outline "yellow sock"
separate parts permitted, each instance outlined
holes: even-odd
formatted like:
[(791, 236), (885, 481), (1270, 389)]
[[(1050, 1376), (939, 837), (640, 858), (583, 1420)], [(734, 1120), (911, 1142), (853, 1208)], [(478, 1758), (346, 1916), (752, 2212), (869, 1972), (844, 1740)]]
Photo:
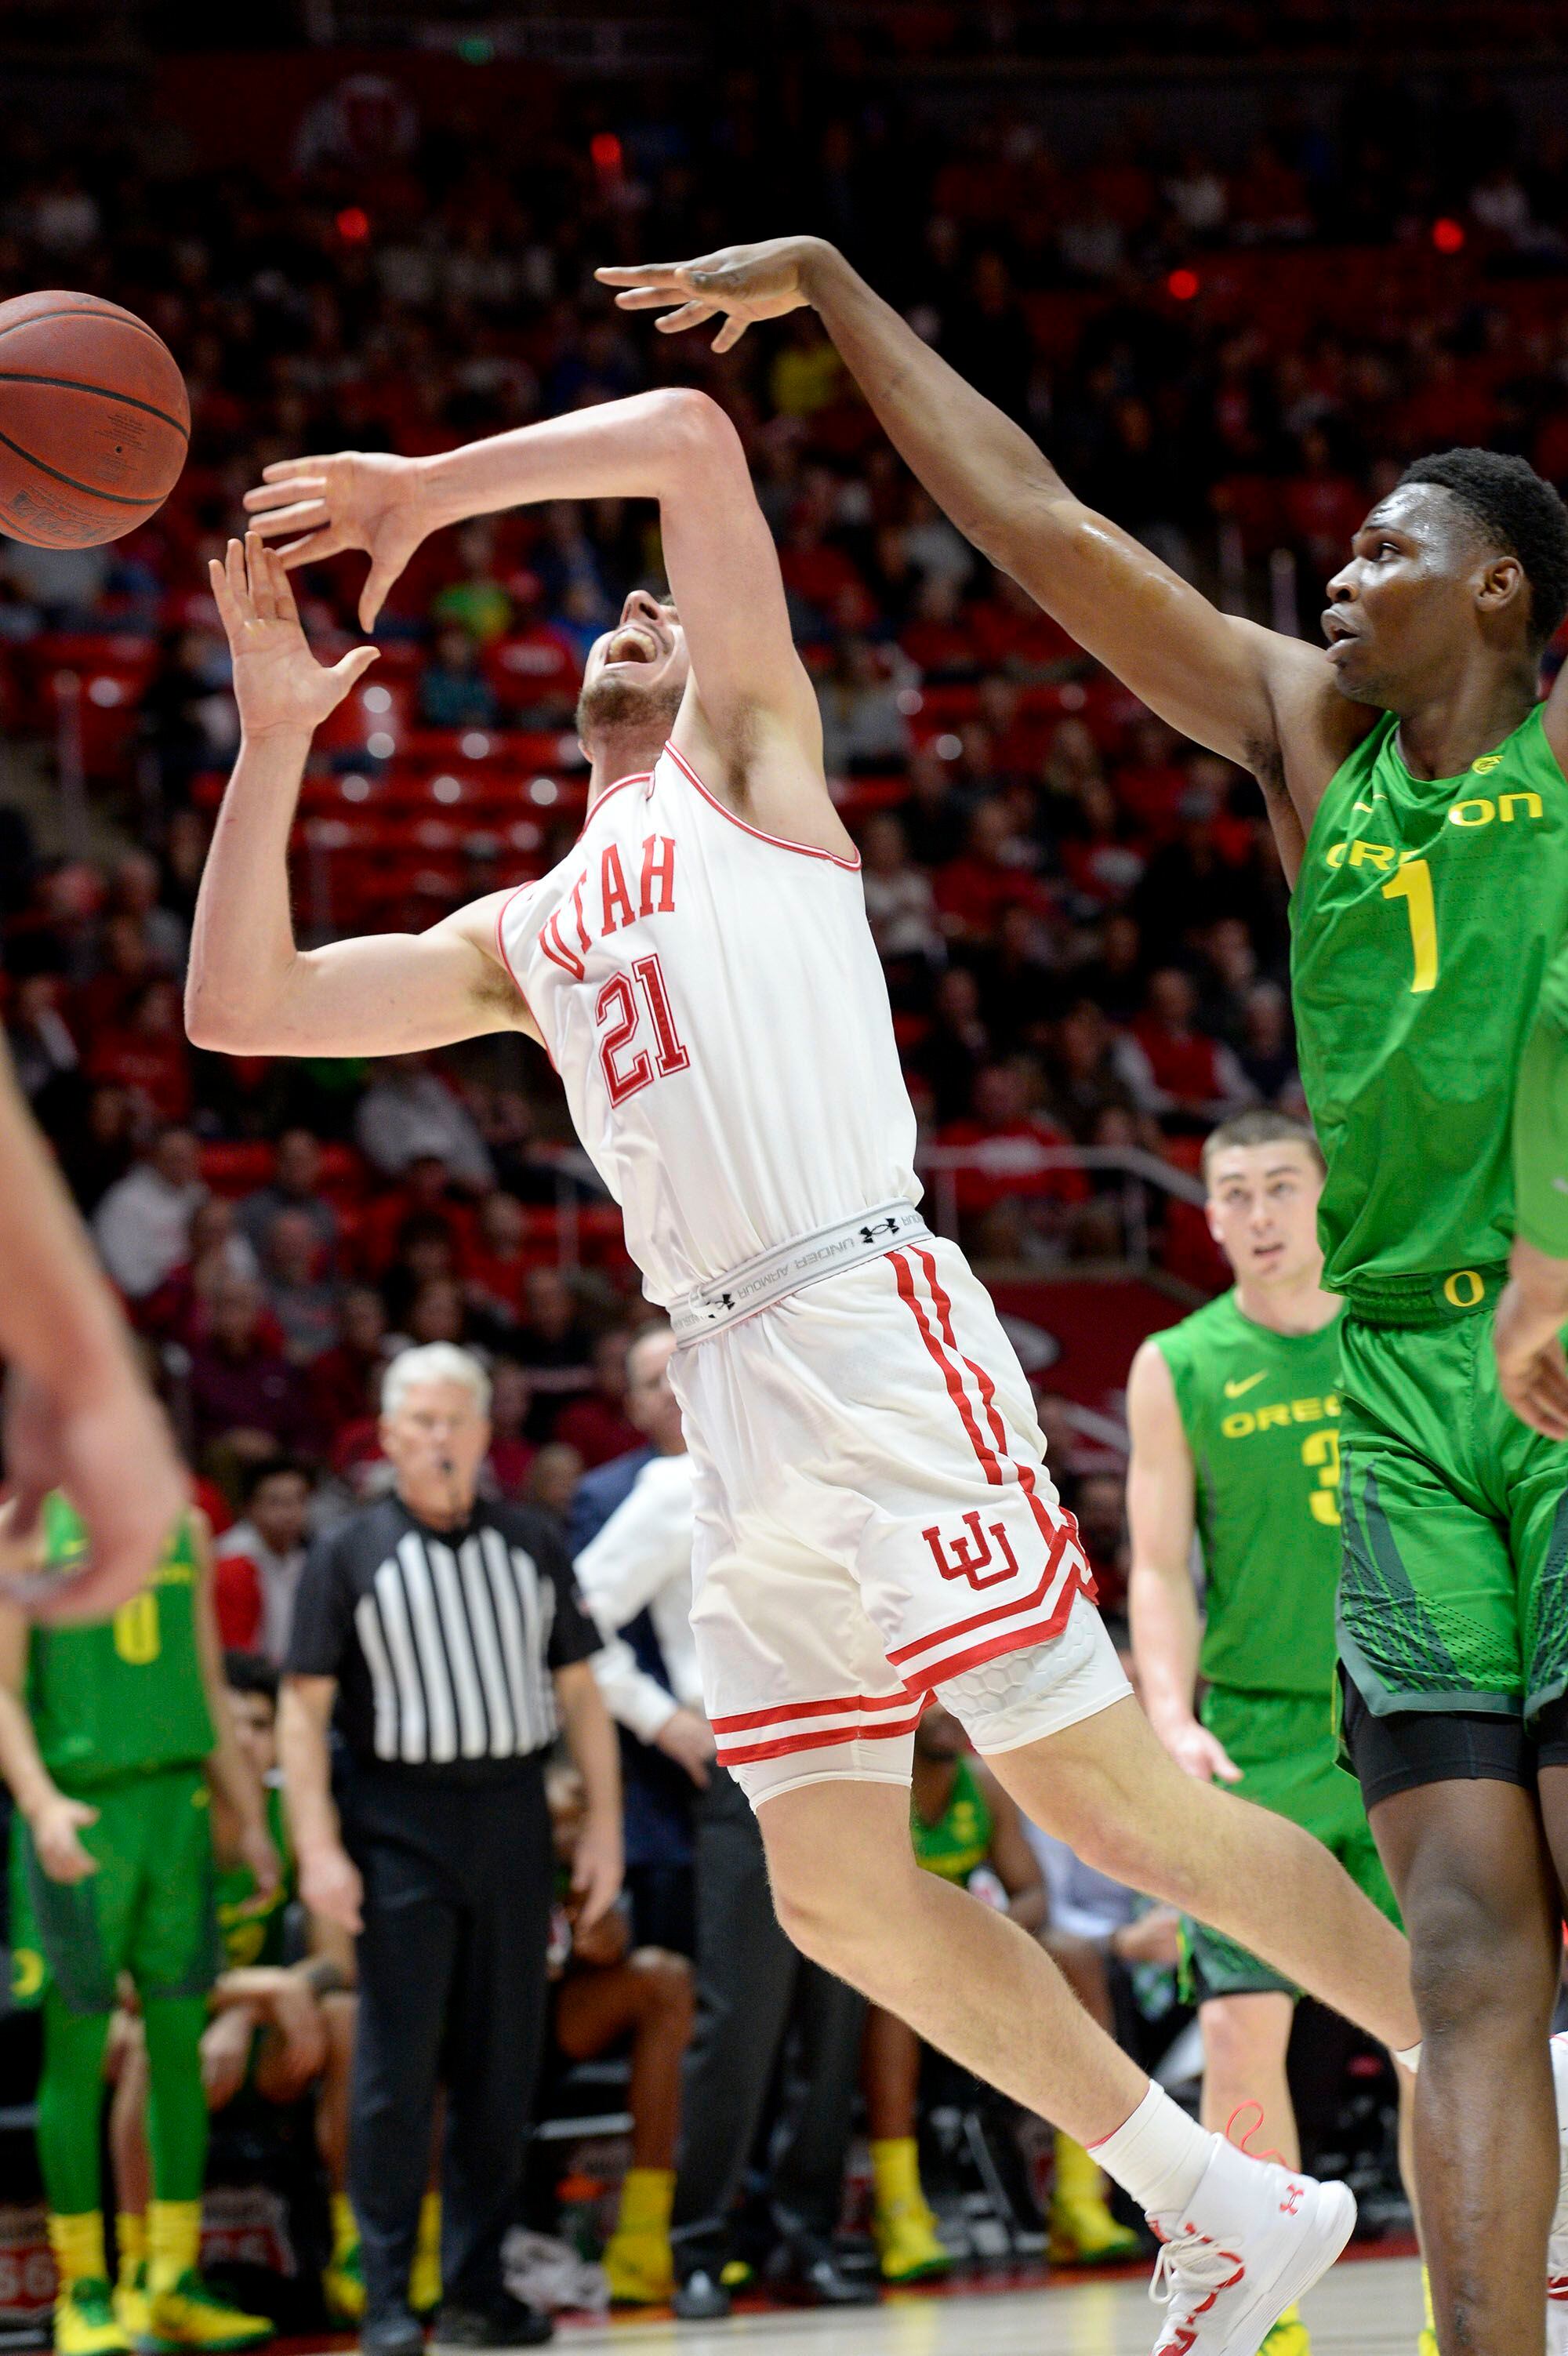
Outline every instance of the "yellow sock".
[(1430, 2276), (1427, 2267), (1423, 2264), (1422, 2270), (1424, 2329), (1435, 2335), (1435, 2321)]
[(339, 2260), (352, 2251), (360, 2237), (357, 2221), (349, 2196), (344, 2190), (332, 2192), (330, 2202), (333, 2259)]
[(148, 2289), (154, 2296), (173, 2289), (185, 2276), (198, 2269), (200, 2245), (201, 2207), (199, 2201), (168, 2201), (153, 2200), (147, 2212)]
[(138, 2272), (145, 2261), (147, 2251), (146, 2218), (144, 2212), (121, 2211), (116, 2214), (115, 2233), (118, 2255), (118, 2280), (122, 2286), (134, 2286)]
[(416, 2237), (418, 2246), (424, 2250), (439, 2253), (442, 2225), (442, 2201), (439, 2191), (428, 2190), (423, 2196)]
[(83, 2280), (107, 2280), (102, 2211), (95, 2210), (66, 2215), (51, 2213), (48, 2221), (48, 2237), (62, 2292), (68, 2293)]
[(923, 2198), (919, 2178), (917, 2143), (913, 2136), (872, 2140), (870, 2149), (875, 2202), (880, 2209), (887, 2210), (901, 2202), (919, 2202)]
[(622, 2182), (616, 2228), (617, 2233), (667, 2234), (671, 2220), (675, 2178), (672, 2169), (633, 2168), (628, 2169)]

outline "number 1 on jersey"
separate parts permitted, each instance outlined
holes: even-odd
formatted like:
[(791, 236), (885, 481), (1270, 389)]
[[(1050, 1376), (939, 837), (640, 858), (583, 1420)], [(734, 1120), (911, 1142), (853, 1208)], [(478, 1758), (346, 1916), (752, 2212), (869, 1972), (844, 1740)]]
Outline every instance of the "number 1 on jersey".
[(1429, 863), (1423, 859), (1407, 859), (1381, 889), (1384, 898), (1406, 900), (1414, 961), (1414, 973), (1411, 987), (1412, 994), (1429, 991), (1434, 988), (1438, 971), (1438, 950), (1434, 897)]
[(613, 974), (601, 989), (595, 1009), (598, 1027), (609, 1026), (600, 1046), (600, 1062), (612, 1108), (650, 1085), (656, 1076), (662, 1077), (688, 1067), (691, 1056), (677, 1034), (659, 958), (655, 954), (636, 960), (631, 969), (642, 992), (654, 1036), (654, 1055), (640, 1047), (624, 1066), (617, 1061), (637, 1033), (642, 1016), (631, 983), (625, 973)]

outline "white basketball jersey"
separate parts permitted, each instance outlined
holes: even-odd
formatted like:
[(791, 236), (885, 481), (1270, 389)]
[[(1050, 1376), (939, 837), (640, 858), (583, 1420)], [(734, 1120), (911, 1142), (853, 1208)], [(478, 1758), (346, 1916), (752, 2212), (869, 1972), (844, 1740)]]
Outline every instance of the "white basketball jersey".
[(513, 893), (498, 917), (498, 944), (561, 1076), (577, 1135), (624, 1215), (627, 1241), (651, 1299), (664, 1306), (746, 1261), (882, 1203), (920, 1198), (913, 1166), (917, 1127), (897, 1057), (886, 987), (866, 920), (858, 862), (769, 836), (739, 819), (708, 792), (671, 744), (649, 776), (618, 780), (594, 804), (575, 848), (547, 876)]

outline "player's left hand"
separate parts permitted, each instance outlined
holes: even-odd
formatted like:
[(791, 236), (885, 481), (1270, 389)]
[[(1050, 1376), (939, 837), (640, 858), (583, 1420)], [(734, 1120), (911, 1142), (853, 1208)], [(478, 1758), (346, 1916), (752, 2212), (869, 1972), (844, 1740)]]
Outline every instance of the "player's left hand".
[(1500, 1297), (1495, 1315), (1493, 1335), (1500, 1390), (1514, 1412), (1535, 1430), (1556, 1441), (1568, 1440), (1568, 1361), (1562, 1340), (1563, 1327), (1568, 1321), (1568, 1268), (1518, 1238), (1510, 1259), (1510, 1280)]
[(660, 309), (667, 313), (655, 323), (660, 333), (672, 334), (702, 325), (717, 315), (725, 321), (713, 342), (715, 352), (726, 352), (737, 343), (750, 324), (781, 316), (810, 304), (809, 277), (812, 258), (828, 251), (821, 241), (796, 236), (720, 249), (685, 262), (600, 267), (594, 273), (600, 283), (617, 289), (616, 303), (623, 310)]
[(284, 562), (253, 530), (243, 543), (231, 538), (223, 562), (210, 561), (209, 576), (231, 652), (234, 692), (245, 737), (252, 740), (274, 732), (310, 733), (327, 718), (377, 659), (377, 649), (363, 646), (352, 648), (330, 668), (317, 663), (308, 648)]
[(588, 1817), (578, 1837), (574, 1851), (572, 1890), (575, 1901), (575, 1920), (579, 1931), (589, 1931), (605, 1914), (619, 1894), (624, 1872), (623, 1841), (619, 1823)]

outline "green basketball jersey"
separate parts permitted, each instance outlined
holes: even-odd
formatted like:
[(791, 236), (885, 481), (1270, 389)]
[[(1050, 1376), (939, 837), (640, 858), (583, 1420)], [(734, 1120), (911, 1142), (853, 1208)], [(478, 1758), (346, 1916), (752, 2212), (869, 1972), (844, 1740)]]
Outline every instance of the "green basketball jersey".
[(263, 1911), (246, 1912), (255, 1895), (255, 1879), (250, 1868), (242, 1864), (217, 1869), (215, 1883), (217, 1922), (223, 1950), (225, 1969), (280, 1965), (285, 1961), (285, 1917), (295, 1891), (295, 1879), (281, 1787), (276, 1783), (268, 1785), (265, 1796), (267, 1827), (283, 1869), (279, 1882)]
[[(28, 1635), (27, 1706), (44, 1763), (60, 1787), (72, 1794), (151, 1769), (200, 1762), (214, 1747), (215, 1736), (197, 1650), (194, 1601), (197, 1558), (192, 1524), (185, 1517), (145, 1587), (106, 1621), (33, 1628)], [(44, 1504), (46, 1558), (50, 1569), (68, 1569), (87, 1550), (83, 1526), (64, 1496), (55, 1492)]]
[(1282, 1335), (1242, 1316), (1231, 1291), (1153, 1338), (1168, 1366), (1197, 1476), (1197, 1521), (1205, 1560), (1207, 1625), (1199, 1665), (1211, 1685), (1256, 1692), (1326, 1697), (1332, 1691), (1336, 1663), (1335, 1600), (1339, 1570), (1338, 1317), (1313, 1334)]
[(911, 1801), (911, 1833), (917, 1859), (919, 1866), (961, 1887), (989, 1856), (993, 1830), (992, 1809), (969, 1762), (960, 1756), (947, 1808), (934, 1825), (926, 1821)]
[(1477, 1305), (1484, 1292), (1479, 1275), (1505, 1260), (1515, 1225), (1510, 1125), (1514, 1079), (1551, 959), (1568, 928), (1568, 783), (1547, 741), (1539, 706), (1507, 740), (1456, 778), (1414, 779), (1398, 752), (1396, 717), (1386, 714), (1336, 773), (1316, 819), (1293, 900), (1293, 979), (1303, 1081), (1329, 1166), (1320, 1213), (1327, 1286), (1372, 1320), (1414, 1323), (1439, 1284), (1454, 1309)]

